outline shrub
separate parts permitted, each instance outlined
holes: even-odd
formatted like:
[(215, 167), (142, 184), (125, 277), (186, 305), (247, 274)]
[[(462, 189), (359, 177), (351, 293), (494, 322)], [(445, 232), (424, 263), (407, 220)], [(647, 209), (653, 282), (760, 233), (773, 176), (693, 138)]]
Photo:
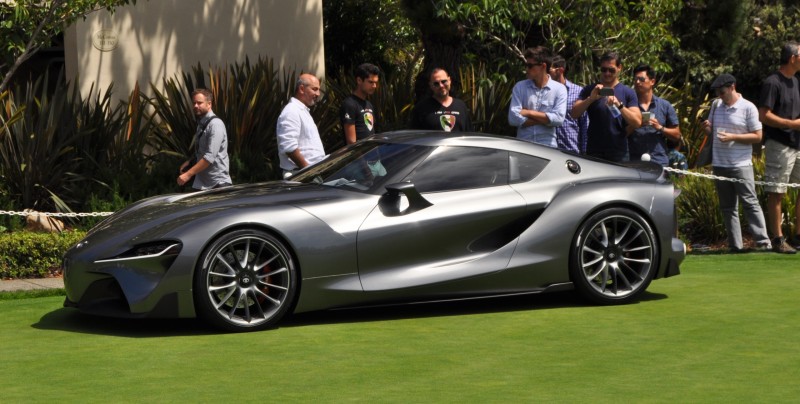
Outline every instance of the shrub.
[(63, 254), (72, 246), (85, 236), (85, 232), (77, 231), (67, 231), (60, 233), (36, 233), (24, 232), (0, 233), (0, 278), (27, 278), (44, 277), (59, 273)]

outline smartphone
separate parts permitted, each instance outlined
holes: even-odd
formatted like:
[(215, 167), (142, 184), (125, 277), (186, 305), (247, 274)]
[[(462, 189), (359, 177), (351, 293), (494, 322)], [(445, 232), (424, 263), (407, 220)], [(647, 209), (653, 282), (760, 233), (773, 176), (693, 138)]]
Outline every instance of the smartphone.
[(614, 88), (604, 87), (599, 90), (599, 95), (602, 96), (614, 96)]
[(647, 111), (643, 111), (641, 112), (642, 118), (642, 125), (644, 126), (648, 126), (650, 123), (651, 112)]

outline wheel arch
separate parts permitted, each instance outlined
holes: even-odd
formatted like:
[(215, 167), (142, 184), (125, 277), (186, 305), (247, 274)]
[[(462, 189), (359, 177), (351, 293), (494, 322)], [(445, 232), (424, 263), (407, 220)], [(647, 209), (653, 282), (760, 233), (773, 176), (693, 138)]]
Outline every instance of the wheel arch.
[[(288, 313), (293, 313), (302, 290), (302, 270), (298, 256), (292, 244), (285, 235), (273, 227), (262, 223), (250, 222), (239, 222), (220, 230), (207, 240), (199, 250), (200, 252), (194, 262), (194, 266), (191, 272), (191, 285), (194, 285), (198, 271), (198, 267), (201, 263), (200, 260), (211, 245), (228, 233), (241, 230), (257, 230), (265, 232), (274, 237), (284, 245), (287, 250), (291, 255), (296, 273), (296, 292), (292, 299)], [(196, 307), (197, 302), (194, 299), (194, 293), (191, 294), (193, 300), (192, 305)]]
[[(659, 247), (654, 253), (653, 257), (654, 265), (650, 268), (651, 275), (647, 285), (653, 280), (660, 271), (662, 266), (661, 257), (664, 254), (659, 233), (658, 228), (646, 210), (642, 206), (625, 201), (610, 201), (607, 203), (599, 205), (589, 211), (578, 221), (572, 238), (570, 243), (568, 263), (570, 267), (568, 271), (570, 282), (577, 287), (577, 270), (574, 270), (573, 265), (576, 265), (574, 254), (578, 242), (578, 238), (587, 222), (597, 214), (603, 211), (613, 209), (622, 209), (629, 210), (637, 215), (649, 226), (653, 239), (653, 244)], [(648, 287), (646, 287), (635, 295), (637, 295), (644, 291)]]

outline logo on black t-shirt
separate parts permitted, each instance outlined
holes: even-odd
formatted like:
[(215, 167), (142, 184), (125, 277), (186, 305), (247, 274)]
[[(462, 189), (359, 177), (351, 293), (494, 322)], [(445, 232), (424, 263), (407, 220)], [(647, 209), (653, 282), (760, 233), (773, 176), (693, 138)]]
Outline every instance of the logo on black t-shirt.
[(444, 131), (448, 132), (452, 131), (453, 127), (455, 127), (456, 121), (456, 116), (447, 114), (442, 114), (439, 119), (441, 126)]
[(370, 112), (365, 112), (363, 115), (364, 122), (368, 130), (371, 131), (373, 130), (374, 122), (374, 118), (372, 113)]

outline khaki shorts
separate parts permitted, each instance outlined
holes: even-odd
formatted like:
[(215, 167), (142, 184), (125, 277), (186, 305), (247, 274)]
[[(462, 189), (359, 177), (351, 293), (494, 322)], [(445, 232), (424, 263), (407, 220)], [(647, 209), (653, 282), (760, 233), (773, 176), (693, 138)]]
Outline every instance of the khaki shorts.
[[(794, 183), (800, 183), (800, 164), (797, 160), (800, 156), (800, 150), (798, 150), (771, 139), (767, 139), (766, 144), (764, 181), (785, 184), (789, 182)], [(787, 186), (765, 186), (764, 191), (772, 193), (785, 194), (787, 191)]]

